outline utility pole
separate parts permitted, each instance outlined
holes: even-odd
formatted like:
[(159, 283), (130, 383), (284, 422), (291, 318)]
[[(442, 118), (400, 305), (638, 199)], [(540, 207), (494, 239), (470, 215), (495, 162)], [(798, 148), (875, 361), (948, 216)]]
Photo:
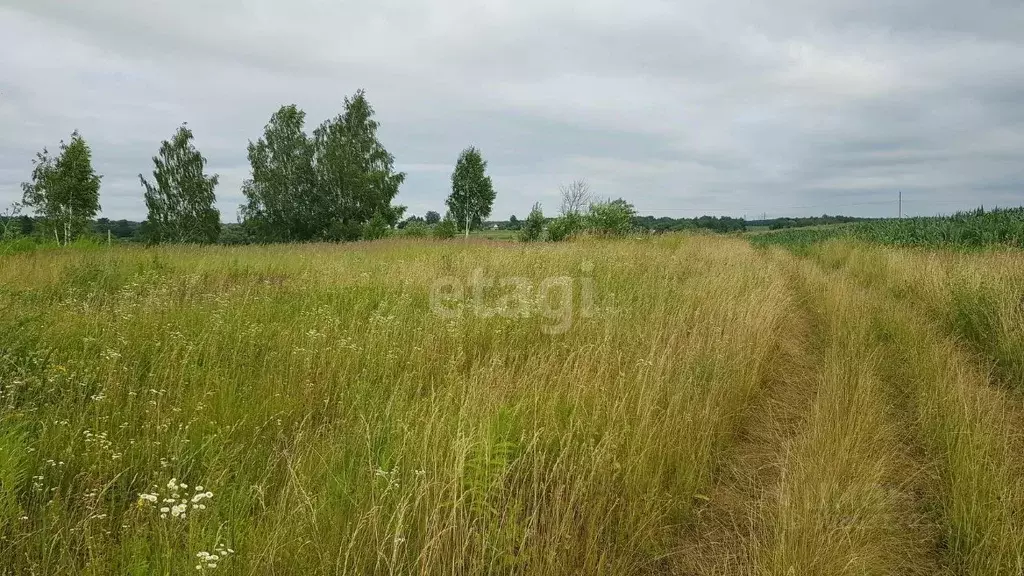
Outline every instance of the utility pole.
[(899, 208), (899, 219), (902, 219), (902, 191), (898, 191), (898, 198), (899, 198), (898, 202)]

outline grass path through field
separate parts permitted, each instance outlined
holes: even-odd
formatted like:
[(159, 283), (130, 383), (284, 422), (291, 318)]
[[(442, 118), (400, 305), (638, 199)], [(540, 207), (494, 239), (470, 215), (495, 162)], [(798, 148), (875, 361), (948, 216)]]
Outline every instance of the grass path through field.
[(779, 383), (767, 388), (742, 444), (737, 448), (707, 508), (708, 515), (681, 550), (679, 571), (684, 574), (817, 575), (848, 574), (938, 574), (941, 560), (935, 552), (937, 531), (919, 497), (923, 479), (912, 455), (915, 448), (898, 426), (901, 414), (889, 401), (898, 393), (884, 377), (880, 357), (885, 353), (871, 337), (871, 317), (864, 314), (866, 295), (847, 278), (821, 270), (815, 263), (777, 252), (769, 256), (792, 275), (791, 285), (801, 306), (790, 341), (797, 344), (782, 370)]
[(944, 532), (943, 545), (947, 561), (954, 573), (975, 576), (1015, 575), (1024, 572), (1024, 442), (1021, 435), (1022, 407), (1019, 396), (989, 380), (989, 370), (961, 346), (958, 337), (941, 318), (928, 314), (928, 300), (893, 297), (893, 279), (883, 279), (842, 263), (830, 262), (867, 289), (874, 304), (868, 308), (875, 317), (875, 336), (887, 351), (884, 369), (905, 388), (914, 413), (918, 440), (934, 464), (937, 477), (936, 495)]

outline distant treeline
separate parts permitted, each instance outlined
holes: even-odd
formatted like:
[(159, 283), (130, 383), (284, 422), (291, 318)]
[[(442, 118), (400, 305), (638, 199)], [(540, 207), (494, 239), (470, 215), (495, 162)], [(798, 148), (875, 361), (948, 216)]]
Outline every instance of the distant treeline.
[[(755, 220), (745, 220), (740, 218), (704, 216), (689, 218), (658, 217), (648, 215), (633, 217), (633, 224), (636, 229), (664, 232), (699, 229), (722, 233), (744, 232), (753, 227), (768, 228), (774, 230), (868, 221), (872, 219), (838, 215), (832, 216), (782, 218)], [(485, 222), (485, 227), (506, 230), (517, 230), (522, 222), (512, 219), (508, 221), (493, 221)]]
[[(658, 233), (691, 230), (704, 230), (720, 233), (744, 232), (753, 227), (777, 230), (874, 221), (865, 218), (825, 215), (818, 217), (784, 218), (761, 220), (744, 220), (738, 218), (703, 216), (692, 219), (648, 216), (634, 216), (632, 220), (634, 229), (653, 231)], [(126, 242), (147, 242), (145, 223), (125, 219), (117, 220), (100, 218), (91, 222), (88, 229), (103, 240), (109, 236), (112, 240)], [(242, 224), (224, 223), (216, 242), (223, 244), (244, 244), (254, 241)], [(12, 221), (11, 228), (15, 229), (23, 236), (29, 236), (40, 231), (39, 219), (23, 215), (12, 219), (0, 217), (0, 228), (6, 226), (8, 221)], [(483, 222), (481, 227), (485, 229), (510, 230), (520, 230), (525, 222), (514, 217), (504, 221), (491, 220)], [(417, 222), (435, 226), (442, 218), (435, 212), (428, 212), (425, 217), (411, 216), (400, 222), (396, 227), (400, 231), (411, 223)], [(545, 225), (553, 222), (557, 218), (545, 218)]]
[(758, 220), (750, 220), (746, 221), (747, 226), (758, 227), (767, 227), (772, 230), (841, 224), (875, 220), (870, 218), (863, 218), (838, 215), (836, 216), (824, 215), (819, 217), (781, 218)]
[[(641, 231), (646, 230), (658, 232), (665, 232), (703, 229), (721, 233), (742, 232), (746, 230), (750, 223), (743, 220), (729, 217), (718, 217), (704, 216), (697, 218), (677, 218), (646, 216), (633, 216), (631, 220), (633, 228)], [(519, 230), (523, 224), (523, 220), (517, 220), (514, 215), (509, 221), (489, 221), (484, 223), (485, 228), (504, 230)], [(549, 224), (559, 218), (550, 217), (545, 219), (545, 224)]]
[(727, 217), (719, 217), (703, 216), (691, 219), (683, 218), (676, 219), (668, 217), (639, 216), (634, 219), (634, 225), (638, 228), (659, 232), (678, 231), (690, 229), (701, 229), (721, 233), (744, 232), (747, 228), (747, 223), (742, 219)]
[[(97, 240), (105, 240), (109, 237), (112, 241), (121, 242), (147, 242), (145, 223), (126, 219), (116, 220), (111, 220), (107, 218), (99, 218), (88, 223), (86, 235), (91, 235)], [(28, 238), (37, 237), (41, 240), (46, 240), (41, 218), (23, 215), (12, 218), (0, 216), (0, 238), (4, 229), (8, 229), (10, 235)], [(221, 225), (218, 241), (221, 244), (243, 244), (249, 241), (241, 224), (233, 223), (226, 223)]]
[[(46, 148), (36, 154), (27, 181), (22, 183), (22, 200), (0, 208), (0, 241), (53, 242), (64, 246), (81, 239), (91, 243), (93, 233), (108, 238), (141, 240), (149, 244), (172, 243), (202, 243), (342, 241), (376, 239), (388, 235), (402, 219), (406, 208), (393, 202), (406, 175), (395, 169), (394, 158), (377, 138), (379, 123), (364, 91), (359, 90), (351, 97), (344, 97), (342, 112), (307, 132), (304, 112), (295, 105), (281, 106), (270, 118), (261, 137), (246, 147), (251, 170), (240, 191), (246, 200), (238, 209), (241, 230), (223, 225), (215, 198), (220, 176), (206, 173), (207, 160), (195, 146), (192, 129), (184, 122), (169, 139), (161, 142), (152, 161), (152, 178), (139, 173), (140, 193), (148, 212), (143, 223), (98, 219), (103, 176), (94, 170), (91, 147), (77, 130), (53, 152)], [(444, 230), (462, 227), (466, 233), (490, 215), (495, 193), (480, 151), (471, 146), (462, 151), (454, 167)]]

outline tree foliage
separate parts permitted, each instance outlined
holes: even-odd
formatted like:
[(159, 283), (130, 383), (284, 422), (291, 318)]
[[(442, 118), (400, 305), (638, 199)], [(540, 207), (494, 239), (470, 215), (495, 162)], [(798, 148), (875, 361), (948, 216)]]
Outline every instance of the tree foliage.
[(69, 143), (61, 141), (59, 154), (55, 159), (45, 149), (36, 156), (30, 182), (23, 183), (23, 204), (40, 216), (48, 233), (52, 232), (59, 244), (66, 245), (87, 230), (92, 219), (100, 209), (98, 198), (101, 176), (96, 174), (91, 164), (91, 150), (77, 130), (72, 133)]
[(209, 176), (204, 173), (206, 160), (194, 146), (192, 132), (184, 123), (170, 139), (162, 142), (158, 156), (154, 156), (153, 185), (140, 174), (139, 178), (145, 190), (144, 197), (148, 212), (146, 225), (147, 241), (153, 243), (167, 242), (184, 243), (212, 243), (217, 241), (221, 231), (220, 214), (215, 207), (215, 188), (219, 179), (216, 174)]
[(419, 238), (426, 237), (432, 230), (421, 220), (408, 221), (404, 228), (402, 229), (405, 236), (415, 238)]
[(526, 219), (523, 223), (520, 232), (520, 240), (527, 242), (531, 242), (540, 240), (543, 234), (545, 220), (540, 203), (535, 203), (531, 211)]
[(360, 90), (344, 100), (344, 113), (322, 123), (309, 138), (304, 132), (305, 113), (293, 105), (283, 107), (271, 117), (262, 138), (248, 146), (253, 177), (244, 184), (243, 191), (248, 201), (242, 209), (243, 219), (253, 234), (262, 241), (352, 240), (376, 234), (382, 220), (386, 227), (396, 226), (406, 207), (391, 205), (406, 175), (394, 170), (394, 159), (377, 138), (378, 123), (364, 92)]
[(496, 194), (490, 178), (486, 173), (486, 162), (476, 147), (469, 147), (460, 154), (451, 178), (453, 189), (446, 202), (451, 215), (465, 231), (467, 237), (471, 228), (480, 225), (484, 218), (489, 217)]
[(427, 211), (425, 217), (425, 223), (428, 225), (433, 225), (439, 223), (441, 220), (441, 216), (438, 212), (434, 211)]
[(594, 203), (590, 206), (590, 210), (586, 218), (586, 226), (592, 234), (607, 236), (624, 236), (633, 230), (633, 220), (636, 214), (633, 205), (620, 198), (619, 199)]
[(365, 226), (361, 237), (366, 240), (375, 240), (385, 238), (390, 234), (391, 230), (387, 220), (385, 216), (378, 211)]
[(320, 211), (315, 196), (316, 184), (312, 161), (312, 147), (303, 130), (306, 114), (294, 105), (282, 107), (274, 113), (265, 128), (263, 137), (248, 146), (248, 156), (251, 166), (251, 178), (243, 183), (242, 191), (248, 200), (241, 210), (248, 232), (260, 241), (298, 241), (314, 239), (319, 227), (315, 213)]
[(449, 239), (454, 237), (458, 232), (458, 226), (450, 214), (446, 214), (446, 217), (433, 227), (433, 237), (436, 239)]
[[(316, 182), (316, 216), (324, 228), (329, 228), (332, 223), (342, 222), (344, 230), (355, 230), (365, 226), (367, 233), (377, 235), (381, 220), (388, 226), (396, 226), (406, 207), (391, 205), (406, 174), (394, 171), (394, 158), (383, 146), (377, 136), (378, 123), (374, 118), (374, 111), (363, 90), (344, 100), (344, 113), (323, 123), (314, 131), (312, 141), (312, 156)], [(331, 238), (341, 240), (348, 240), (354, 238)]]
[(21, 235), (23, 226), (20, 214), (23, 206), (17, 202), (12, 202), (0, 215), (0, 240), (7, 240), (12, 239)]
[(586, 223), (584, 216), (577, 212), (571, 211), (551, 221), (548, 226), (548, 240), (556, 242), (566, 240), (584, 230)]

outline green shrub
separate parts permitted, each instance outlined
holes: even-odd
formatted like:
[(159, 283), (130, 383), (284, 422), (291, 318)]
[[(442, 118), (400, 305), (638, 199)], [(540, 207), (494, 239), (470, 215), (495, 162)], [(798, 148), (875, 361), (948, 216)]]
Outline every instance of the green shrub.
[(458, 228), (455, 222), (449, 216), (434, 226), (433, 231), (433, 237), (436, 239), (452, 239), (458, 232)]
[(584, 218), (580, 215), (576, 213), (570, 213), (555, 219), (548, 225), (548, 240), (555, 242), (566, 240), (577, 234), (584, 229)]
[(391, 231), (387, 220), (381, 213), (376, 213), (370, 221), (363, 228), (361, 236), (362, 240), (375, 240), (387, 237)]
[(591, 205), (589, 213), (586, 218), (586, 227), (593, 234), (604, 236), (623, 236), (630, 233), (633, 228), (633, 219), (636, 214), (634, 207), (621, 198), (613, 201), (599, 202)]
[(535, 203), (529, 215), (522, 226), (519, 237), (522, 242), (531, 242), (540, 240), (543, 234), (544, 226), (544, 217), (540, 203)]
[(431, 231), (429, 227), (425, 223), (418, 221), (412, 221), (407, 224), (402, 231), (403, 235), (415, 238), (422, 238), (427, 236)]

